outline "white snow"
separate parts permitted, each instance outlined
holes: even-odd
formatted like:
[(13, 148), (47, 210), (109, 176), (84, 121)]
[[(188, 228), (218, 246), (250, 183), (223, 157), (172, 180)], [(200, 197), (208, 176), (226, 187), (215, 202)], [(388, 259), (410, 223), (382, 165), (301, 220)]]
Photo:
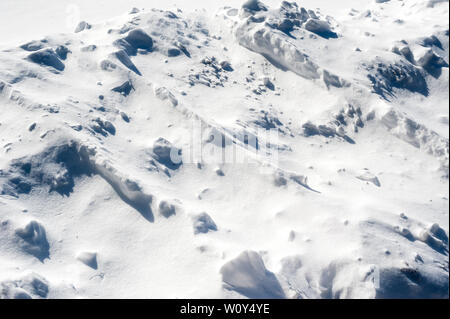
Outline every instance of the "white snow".
[(449, 162), (449, 68), (448, 1), (305, 0), (296, 4), (273, 0), (130, 1), (2, 0), (0, 4), (0, 298), (448, 298)]

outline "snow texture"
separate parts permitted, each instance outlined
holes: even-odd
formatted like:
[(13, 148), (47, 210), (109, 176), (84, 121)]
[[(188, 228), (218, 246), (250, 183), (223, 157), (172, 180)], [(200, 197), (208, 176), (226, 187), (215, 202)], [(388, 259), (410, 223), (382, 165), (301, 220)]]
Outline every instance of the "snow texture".
[[(0, 5), (0, 298), (426, 298), (448, 298), (449, 270), (449, 105), (449, 36), (447, 0), (380, 1), (376, 0), (308, 0), (297, 2), (268, 0), (130, 1), (91, 1), (47, 0), (43, 1), (1, 0)], [(81, 11), (76, 17), (67, 15), (74, 6)]]

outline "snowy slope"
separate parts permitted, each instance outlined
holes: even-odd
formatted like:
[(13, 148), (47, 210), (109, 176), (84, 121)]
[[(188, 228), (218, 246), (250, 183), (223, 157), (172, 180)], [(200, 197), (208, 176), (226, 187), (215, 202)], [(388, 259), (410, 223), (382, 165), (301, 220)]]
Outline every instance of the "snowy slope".
[[(24, 1), (1, 1), (1, 5), (0, 77), (0, 298), (448, 298), (448, 278), (449, 68), (448, 0), (364, 1), (305, 1), (301, 3), (273, 1), (178, 1), (78, 2), (82, 21), (67, 31), (66, 1), (46, 0), (32, 12)], [(26, 18), (30, 13), (43, 18), (33, 29)], [(18, 30), (14, 38), (7, 28)], [(49, 24), (43, 19), (56, 14)]]

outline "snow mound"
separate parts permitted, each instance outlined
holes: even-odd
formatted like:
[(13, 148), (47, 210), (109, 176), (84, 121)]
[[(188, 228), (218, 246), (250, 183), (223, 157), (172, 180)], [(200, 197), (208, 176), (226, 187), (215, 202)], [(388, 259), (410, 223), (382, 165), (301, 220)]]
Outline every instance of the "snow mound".
[[(272, 8), (273, 1), (249, 0), (241, 8), (224, 7), (213, 16), (203, 10), (188, 12), (182, 0), (174, 11), (125, 8), (124, 15), (96, 24), (81, 23), (75, 32), (32, 38), (0, 50), (0, 234), (0, 297), (5, 298), (122, 298), (200, 298), (219, 297), (276, 298), (448, 298), (448, 25), (429, 22), (447, 20), (448, 10), (442, 1), (393, 1), (382, 5), (360, 1), (350, 10), (334, 10), (331, 2), (313, 11), (285, 1)], [(42, 278), (25, 280), (21, 270), (43, 274), (52, 284)], [(222, 282), (216, 265), (221, 265)]]
[(50, 257), (49, 251), (50, 247), (46, 237), (46, 233), (45, 229), (41, 224), (36, 221), (30, 221), (24, 228), (20, 228), (15, 231), (16, 234), (19, 238), (19, 246), (26, 252), (36, 257), (41, 261), (45, 259)]
[(112, 91), (115, 92), (122, 94), (125, 96), (128, 96), (134, 88), (132, 82), (129, 80), (125, 82), (118, 86), (113, 88)]
[(89, 267), (93, 269), (97, 269), (98, 268), (97, 257), (97, 253), (93, 252), (82, 252), (77, 255), (77, 259), (84, 264)]
[(152, 151), (154, 159), (161, 164), (170, 169), (175, 170), (179, 168), (183, 164), (180, 157), (181, 153), (181, 150), (173, 146), (173, 144), (163, 138), (159, 138), (154, 142)]
[(154, 90), (155, 96), (161, 100), (166, 101), (167, 101), (174, 107), (178, 105), (178, 101), (172, 92), (171, 92), (165, 87), (155, 87)]
[(85, 21), (81, 21), (77, 26), (74, 32), (77, 33), (82, 32), (80, 31), (88, 30), (92, 28), (92, 25), (88, 23)]
[(203, 213), (193, 216), (193, 220), (194, 232), (196, 234), (207, 233), (211, 231), (217, 231), (217, 227), (215, 223), (211, 217), (206, 213)]
[(425, 70), (435, 78), (439, 78), (442, 73), (442, 68), (448, 68), (449, 66), (447, 62), (441, 57), (437, 55), (432, 50), (428, 50), (423, 56), (419, 58), (418, 63)]
[(119, 39), (114, 42), (114, 45), (124, 50), (127, 54), (132, 56), (137, 54), (139, 48), (148, 52), (151, 52), (153, 48), (153, 41), (151, 37), (141, 29), (135, 29), (130, 31), (126, 37), (122, 39)]
[(374, 91), (385, 98), (395, 95), (394, 88), (407, 90), (415, 93), (419, 93), (427, 97), (429, 93), (429, 88), (422, 71), (413, 65), (402, 61), (394, 64), (386, 64), (385, 62), (379, 61), (368, 67), (369, 74), (368, 76), (373, 85)]
[(58, 145), (49, 147), (48, 149), (39, 154), (13, 161), (8, 172), (3, 174), (7, 179), (6, 185), (4, 183), (2, 193), (14, 196), (30, 193), (34, 187), (41, 187), (45, 185), (48, 187), (50, 192), (56, 191), (62, 195), (67, 195), (73, 191), (74, 183), (74, 179), (79, 176), (92, 174), (91, 168), (88, 162), (80, 155), (77, 143), (73, 142), (63, 143)]
[(331, 30), (331, 28), (329, 24), (325, 21), (320, 20), (312, 18), (310, 18), (305, 24), (305, 29), (318, 35), (324, 38), (337, 38), (337, 34)]
[[(114, 53), (113, 56), (114, 57), (119, 61), (126, 67), (138, 75), (142, 75), (141, 73), (134, 64), (125, 50), (121, 50)], [(108, 66), (105, 67), (108, 68)]]
[(41, 299), (47, 297), (49, 292), (49, 284), (46, 279), (39, 275), (35, 273), (31, 273), (18, 280), (15, 280), (0, 282), (0, 299), (28, 299), (37, 298)]
[(144, 50), (151, 51), (153, 47), (153, 41), (151, 37), (141, 29), (135, 29), (131, 31), (130, 31), (126, 37), (123, 39), (126, 41), (134, 48), (137, 49), (135, 50), (140, 49)]
[[(424, 299), (443, 298), (448, 295), (449, 286), (448, 281), (443, 280), (442, 277), (436, 275), (436, 272), (425, 267), (415, 268), (406, 268), (388, 268), (380, 270), (380, 278), (379, 278), (381, 285), (379, 289), (377, 289), (376, 298), (383, 299), (414, 298)], [(445, 271), (441, 271), (443, 276)]]
[(44, 49), (31, 53), (28, 57), (28, 59), (32, 62), (41, 65), (50, 67), (55, 69), (58, 71), (63, 71), (65, 67), (65, 66), (59, 59), (58, 55), (51, 49)]
[(313, 62), (293, 44), (289, 42), (285, 35), (279, 34), (268, 28), (259, 24), (248, 21), (248, 23), (242, 25), (236, 32), (236, 37), (241, 45), (264, 56), (275, 65), (282, 67), (280, 68), (291, 70), (299, 75), (309, 79), (316, 79), (320, 77), (319, 70), (318, 72), (319, 67)]
[[(272, 64), (282, 69), (289, 70), (299, 75), (308, 79), (319, 79), (322, 75), (322, 71), (318, 64), (312, 60), (310, 56), (303, 51), (301, 47), (301, 42), (291, 34), (295, 30), (304, 35), (315, 34), (326, 39), (337, 38), (337, 34), (331, 30), (332, 28), (328, 22), (320, 19), (318, 14), (313, 11), (301, 8), (294, 2), (283, 1), (278, 9), (269, 9), (259, 1), (249, 1), (243, 5), (242, 9), (241, 18), (236, 29), (236, 37), (239, 44), (252, 51), (259, 53), (269, 60)], [(338, 87), (342, 87), (343, 84), (338, 77), (327, 72), (323, 74), (323, 79), (327, 86), (330, 85)]]
[(378, 187), (381, 187), (381, 184), (378, 178), (378, 177), (371, 173), (367, 170), (364, 170), (362, 174), (358, 175), (357, 178), (363, 181), (369, 182), (373, 184)]
[(134, 181), (122, 176), (118, 171), (107, 162), (97, 160), (95, 149), (87, 147), (76, 141), (68, 141), (56, 142), (56, 146), (51, 146), (39, 154), (24, 158), (13, 162), (9, 171), (0, 176), (6, 178), (6, 182), (3, 186), (1, 193), (8, 195), (17, 197), (21, 194), (28, 194), (35, 188), (47, 188), (50, 192), (54, 191), (64, 196), (69, 196), (73, 191), (76, 179), (84, 176), (99, 175), (111, 186), (123, 201), (138, 211), (142, 216), (150, 221), (153, 221), (153, 216), (150, 205), (152, 201), (153, 197), (144, 193), (141, 187)]
[(267, 269), (261, 257), (257, 252), (251, 251), (244, 251), (239, 256), (223, 265), (220, 271), (226, 289), (232, 290), (248, 298), (255, 299), (274, 299), (285, 298), (285, 295), (281, 286), (275, 275)]
[(165, 201), (161, 201), (159, 205), (159, 211), (161, 215), (167, 218), (168, 218), (176, 214), (176, 209), (175, 205), (168, 203), (170, 202)]
[(428, 153), (440, 159), (441, 163), (441, 169), (448, 177), (449, 163), (449, 143), (448, 139), (442, 137), (435, 132), (418, 123), (395, 110), (391, 109), (382, 116), (381, 121), (391, 132), (403, 140), (418, 148), (424, 149)]

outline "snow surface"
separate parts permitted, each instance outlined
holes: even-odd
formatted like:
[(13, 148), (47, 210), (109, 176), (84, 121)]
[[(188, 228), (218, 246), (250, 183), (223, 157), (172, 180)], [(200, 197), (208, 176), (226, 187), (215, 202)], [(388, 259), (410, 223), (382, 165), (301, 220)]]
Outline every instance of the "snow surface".
[(299, 3), (275, 1), (167, 1), (1, 0), (0, 11), (0, 298), (448, 298), (449, 160), (449, 64), (448, 1), (425, 0), (357, 1), (306, 0)]

